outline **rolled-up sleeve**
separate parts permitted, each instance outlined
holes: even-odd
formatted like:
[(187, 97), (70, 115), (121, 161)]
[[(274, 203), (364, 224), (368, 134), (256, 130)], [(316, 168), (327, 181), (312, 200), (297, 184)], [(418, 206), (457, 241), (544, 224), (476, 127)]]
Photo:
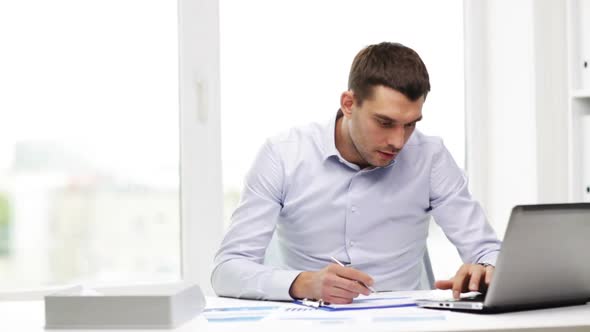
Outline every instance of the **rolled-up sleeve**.
[(473, 199), (468, 189), (468, 181), (463, 171), (457, 166), (449, 152), (441, 142), (439, 151), (433, 157), (430, 182), (430, 213), (449, 239), (456, 247), (464, 263), (487, 263), (495, 265), (501, 246), (501, 242), (488, 222), (483, 209), (478, 202)]
[(277, 300), (291, 300), (289, 289), (293, 281), (301, 271), (277, 269), (263, 264), (265, 253), (273, 234), (282, 205), (284, 173), (280, 158), (274, 149), (271, 141), (267, 141), (260, 150), (251, 169), (246, 176), (244, 189), (238, 206), (231, 217), (231, 224), (216, 255), (211, 280), (213, 288), (217, 295), (241, 298)]

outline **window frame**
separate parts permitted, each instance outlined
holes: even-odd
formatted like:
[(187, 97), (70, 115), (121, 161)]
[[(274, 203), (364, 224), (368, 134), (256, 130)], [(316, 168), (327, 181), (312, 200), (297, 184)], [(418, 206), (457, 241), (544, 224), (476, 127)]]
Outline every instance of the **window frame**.
[(198, 283), (206, 295), (212, 295), (213, 291), (210, 282), (210, 275), (213, 268), (213, 259), (223, 235), (223, 195), (221, 159), (220, 94), (219, 17), (219, 3), (215, 0), (179, 0), (180, 71), (181, 145), (181, 249), (182, 264), (181, 273), (183, 281), (190, 283)]

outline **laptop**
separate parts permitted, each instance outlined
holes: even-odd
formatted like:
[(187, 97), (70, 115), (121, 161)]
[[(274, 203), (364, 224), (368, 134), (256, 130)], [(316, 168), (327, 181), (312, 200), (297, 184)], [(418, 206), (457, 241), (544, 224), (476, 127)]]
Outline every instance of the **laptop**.
[(572, 305), (581, 305), (590, 301), (590, 203), (572, 203), (568, 204), (523, 205), (515, 206), (512, 211), (492, 280), (486, 293), (454, 300), (428, 299), (416, 300), (419, 307), (486, 313), (513, 311)]

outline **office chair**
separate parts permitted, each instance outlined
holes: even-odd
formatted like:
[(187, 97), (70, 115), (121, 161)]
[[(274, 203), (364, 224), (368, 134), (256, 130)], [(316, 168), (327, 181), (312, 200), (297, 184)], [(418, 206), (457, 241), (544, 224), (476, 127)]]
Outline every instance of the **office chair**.
[(422, 272), (420, 284), (420, 289), (424, 290), (428, 290), (435, 289), (434, 285), (435, 283), (435, 279), (427, 247), (426, 246), (422, 262), (423, 269)]

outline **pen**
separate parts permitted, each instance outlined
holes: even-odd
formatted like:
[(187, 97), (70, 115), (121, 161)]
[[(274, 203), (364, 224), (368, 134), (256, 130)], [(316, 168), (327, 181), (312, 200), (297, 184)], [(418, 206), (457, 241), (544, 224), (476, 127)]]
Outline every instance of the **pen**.
[[(373, 293), (376, 293), (376, 290), (372, 287), (367, 285), (363, 282), (362, 281), (358, 281), (359, 283), (368, 289)], [(331, 260), (333, 261), (337, 264), (343, 267), (347, 267), (345, 265), (338, 260), (332, 256), (330, 256)]]

